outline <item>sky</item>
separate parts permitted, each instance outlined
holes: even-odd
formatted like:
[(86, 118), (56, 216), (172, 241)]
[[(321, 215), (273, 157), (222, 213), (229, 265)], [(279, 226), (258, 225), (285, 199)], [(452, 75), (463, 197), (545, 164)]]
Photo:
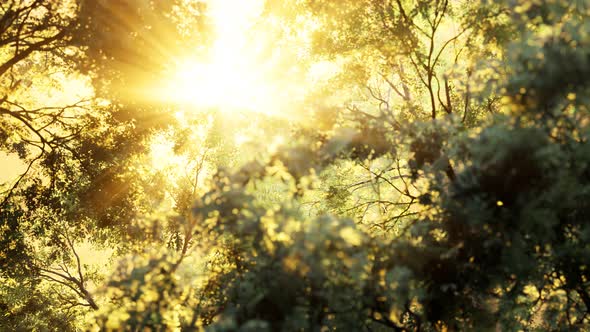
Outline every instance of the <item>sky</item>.
[(25, 166), (20, 160), (16, 154), (7, 155), (6, 153), (0, 151), (0, 185), (3, 183), (10, 182), (20, 175), (21, 172), (24, 172)]

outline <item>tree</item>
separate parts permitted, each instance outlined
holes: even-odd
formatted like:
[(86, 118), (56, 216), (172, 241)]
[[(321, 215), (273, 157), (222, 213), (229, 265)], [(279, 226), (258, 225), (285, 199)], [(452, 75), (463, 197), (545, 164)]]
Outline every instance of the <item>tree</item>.
[[(518, 39), (505, 47), (507, 70), (495, 91), (502, 97), (501, 112), (479, 133), (470, 133), (461, 122), (463, 118), (401, 126), (409, 129), (405, 141), (413, 155), (409, 162), (408, 183), (427, 182), (415, 196), (422, 209), (409, 220), (401, 234), (392, 238), (375, 237), (345, 219), (322, 217), (315, 219), (302, 216), (297, 203), (287, 200), (281, 208), (270, 213), (258, 210), (255, 203), (239, 210), (238, 215), (226, 213), (256, 199), (243, 197), (248, 188), (224, 193), (223, 186), (237, 175), (222, 177), (219, 187), (211, 192), (211, 206), (196, 209), (202, 216), (212, 218), (222, 234), (235, 234), (229, 244), (239, 243), (240, 251), (229, 256), (234, 262), (232, 291), (221, 291), (229, 297), (224, 317), (215, 326), (219, 329), (260, 329), (281, 330), (335, 328), (371, 329), (373, 325), (395, 330), (467, 329), (500, 327), (517, 330), (525, 328), (582, 330), (587, 328), (587, 293), (585, 227), (579, 216), (584, 215), (586, 185), (583, 180), (586, 121), (585, 106), (579, 99), (587, 92), (583, 78), (586, 66), (583, 20), (587, 13), (583, 6), (566, 7), (558, 3), (547, 2), (535, 7), (524, 1), (513, 6), (517, 14), (509, 23)], [(313, 176), (297, 171), (315, 168), (316, 173), (339, 158), (333, 147), (354, 148), (354, 134), (325, 140), (319, 148), (300, 148), (279, 155), (288, 177), (299, 185), (292, 195), (294, 202)], [(268, 173), (259, 169), (252, 173), (251, 182)], [(381, 151), (375, 140), (367, 145), (375, 152)], [(500, 3), (503, 14), (511, 7)], [(562, 71), (561, 64), (566, 62), (572, 66)], [(485, 26), (484, 35), (492, 32)]]
[[(17, 154), (27, 164), (22, 174), (13, 183), (1, 188), (0, 203), (2, 234), (2, 263), (0, 277), (6, 285), (2, 287), (2, 305), (10, 309), (0, 324), (8, 329), (45, 329), (59, 326), (65, 329), (75, 329), (77, 324), (72, 318), (85, 314), (85, 307), (96, 310), (99, 306), (92, 291), (102, 276), (79, 256), (80, 247), (89, 242), (99, 247), (111, 242), (122, 248), (122, 239), (133, 235), (131, 221), (154, 199), (143, 193), (150, 190), (144, 174), (133, 174), (132, 165), (145, 158), (151, 137), (155, 131), (170, 124), (154, 120), (162, 105), (152, 105), (137, 122), (135, 114), (143, 114), (129, 101), (108, 92), (99, 82), (113, 82), (117, 76), (125, 75), (124, 68), (104, 64), (104, 53), (112, 61), (121, 61), (126, 55), (117, 50), (117, 45), (101, 43), (102, 31), (88, 21), (87, 13), (95, 8), (93, 2), (36, 1), (10, 1), (0, 6), (0, 79), (1, 83), (0, 116), (1, 150)], [(168, 8), (146, 8), (141, 14), (148, 15), (150, 10), (164, 16), (171, 11), (190, 10), (187, 6), (175, 7), (171, 2)], [(146, 29), (149, 23), (143, 21), (130, 26), (117, 25), (119, 34), (135, 34), (137, 29)], [(100, 2), (101, 10), (110, 9), (122, 2)], [(45, 301), (49, 314), (41, 315), (40, 307)], [(94, 20), (105, 19), (104, 14), (92, 13)], [(52, 327), (51, 321), (63, 322)]]
[[(57, 146), (24, 140), (46, 123), (36, 117), (28, 119), (32, 128), (8, 113), (26, 147), (22, 156), (36, 164), (41, 173), (24, 175), (6, 197), (1, 215), (0, 276), (4, 282), (0, 306), (10, 312), (0, 319), (0, 326), (12, 329), (49, 329), (56, 324), (65, 329), (258, 331), (325, 330), (429, 331), (448, 330), (588, 330), (590, 309), (588, 204), (590, 152), (588, 146), (588, 9), (584, 3), (564, 4), (558, 1), (346, 1), (324, 1), (268, 2), (261, 29), (277, 29), (283, 44), (302, 54), (293, 65), (300, 73), (331, 65), (338, 73), (312, 86), (306, 106), (315, 110), (306, 123), (298, 125), (279, 149), (249, 148), (230, 139), (242, 130), (266, 143), (293, 124), (264, 116), (228, 117), (210, 110), (191, 117), (155, 119), (165, 105), (160, 101), (141, 97), (164, 75), (166, 63), (195, 36), (205, 45), (208, 38), (183, 34), (185, 25), (206, 9), (198, 2), (178, 2), (176, 6), (152, 2), (114, 1), (83, 3), (71, 13), (73, 31), (61, 42), (74, 49), (58, 59), (57, 65), (90, 77), (96, 93), (86, 119), (72, 124), (84, 128), (69, 140), (46, 138)], [(95, 271), (83, 261), (80, 243), (114, 246), (117, 262), (112, 272)], [(149, 164), (151, 151), (160, 148), (178, 163)], [(127, 20), (109, 19), (124, 9), (131, 12)], [(159, 45), (155, 39), (172, 34), (179, 36)], [(36, 161), (29, 154), (37, 145), (41, 157)], [(1, 147), (20, 151), (7, 142)], [(126, 38), (112, 39), (111, 31)]]

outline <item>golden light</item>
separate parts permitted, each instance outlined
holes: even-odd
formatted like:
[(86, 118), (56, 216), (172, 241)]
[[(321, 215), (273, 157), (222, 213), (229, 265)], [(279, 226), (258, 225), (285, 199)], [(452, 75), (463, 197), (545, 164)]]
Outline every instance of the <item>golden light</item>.
[(256, 62), (255, 57), (256, 50), (248, 43), (248, 30), (260, 14), (264, 3), (260, 0), (212, 0), (209, 4), (209, 14), (214, 25), (215, 35), (215, 42), (203, 60), (188, 56), (182, 59), (177, 60), (172, 69), (172, 73), (165, 85), (165, 97), (173, 102), (194, 107), (217, 107), (223, 110), (252, 110), (262, 112), (267, 112), (272, 100), (272, 85), (265, 80), (264, 69), (262, 64)]
[(194, 106), (213, 107), (219, 107), (223, 109), (246, 109), (259, 110), (264, 107), (270, 89), (257, 75), (255, 71), (245, 69), (230, 62), (218, 61), (207, 63), (201, 63), (189, 60), (185, 60), (178, 63), (178, 69), (167, 88), (166, 95), (172, 100), (181, 104), (189, 104)]
[(150, 148), (150, 154), (151, 162), (153, 169), (161, 172), (172, 166), (179, 166), (183, 165), (187, 163), (186, 156), (180, 156), (174, 153), (174, 142), (170, 140), (163, 135), (156, 135), (152, 140)]
[[(331, 62), (322, 62), (305, 69), (305, 55), (309, 50), (310, 36), (316, 26), (314, 22), (301, 22), (303, 27), (295, 40), (281, 38), (284, 36), (270, 28), (279, 23), (268, 21), (268, 17), (261, 18), (266, 0), (208, 0), (207, 21), (213, 25), (214, 39), (209, 49), (203, 50), (201, 45), (188, 46), (185, 54), (169, 64), (166, 79), (156, 89), (147, 93), (146, 98), (163, 98), (166, 103), (180, 107), (173, 107), (175, 116), (183, 125), (196, 115), (201, 116), (199, 111), (215, 109), (231, 117), (233, 112), (251, 111), (294, 122), (307, 119), (304, 104), (308, 92), (325, 83), (335, 75), (340, 67)], [(155, 170), (163, 171), (177, 169), (189, 161), (175, 156), (172, 142), (160, 137), (153, 141), (150, 154)], [(232, 128), (234, 144), (241, 149), (248, 149), (249, 143), (261, 139), (244, 133), (257, 129)], [(263, 145), (273, 154), (288, 139), (281, 137), (268, 138)], [(225, 131), (224, 138), (230, 140), (231, 133)], [(177, 172), (171, 172), (170, 176), (178, 176)]]

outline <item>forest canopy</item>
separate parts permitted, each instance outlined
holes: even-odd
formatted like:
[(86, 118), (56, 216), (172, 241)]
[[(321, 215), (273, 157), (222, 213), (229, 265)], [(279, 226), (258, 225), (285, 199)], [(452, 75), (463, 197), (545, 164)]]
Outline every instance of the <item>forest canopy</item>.
[(590, 330), (590, 84), (590, 2), (583, 0), (168, 0), (0, 0), (0, 331), (586, 331)]

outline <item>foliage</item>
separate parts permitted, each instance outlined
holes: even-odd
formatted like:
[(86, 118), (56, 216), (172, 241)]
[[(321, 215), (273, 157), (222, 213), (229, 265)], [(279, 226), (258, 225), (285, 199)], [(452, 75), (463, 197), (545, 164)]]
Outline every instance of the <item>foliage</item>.
[[(212, 108), (180, 116), (154, 92), (176, 57), (191, 45), (210, 46), (213, 36), (205, 4), (200, 1), (63, 1), (15, 1), (0, 5), (0, 149), (17, 155), (27, 166), (20, 177), (0, 189), (0, 330), (148, 330), (219, 331), (366, 330), (370, 331), (525, 330), (587, 330), (590, 325), (590, 230), (587, 219), (590, 214), (589, 86), (589, 10), (585, 2), (537, 1), (371, 1), (267, 1), (258, 29), (271, 29), (300, 55), (280, 69), (312, 73), (327, 64), (336, 70), (310, 86), (302, 109), (311, 109), (304, 122), (275, 115), (227, 113)], [(65, 89), (72, 79), (86, 95), (77, 97)], [(52, 95), (64, 90), (64, 99), (34, 98), (37, 91)], [(38, 82), (38, 90), (29, 90), (26, 82)]]

